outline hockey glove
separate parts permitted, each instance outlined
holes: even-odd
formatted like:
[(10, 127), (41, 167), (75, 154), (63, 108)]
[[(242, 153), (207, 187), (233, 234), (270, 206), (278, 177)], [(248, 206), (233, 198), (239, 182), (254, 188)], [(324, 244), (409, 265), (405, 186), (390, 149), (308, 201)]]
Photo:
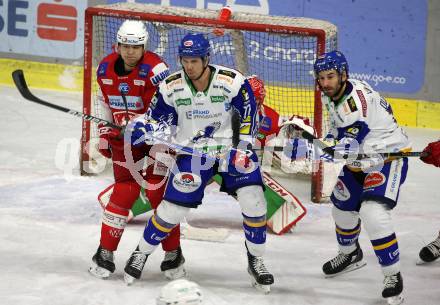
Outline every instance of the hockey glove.
[(233, 176), (237, 176), (243, 174), (247, 174), (253, 172), (257, 167), (258, 163), (258, 159), (256, 155), (253, 151), (248, 149), (246, 150), (242, 150), (234, 148), (230, 150), (228, 158), (228, 173)]
[(285, 147), (284, 146), (283, 152), (291, 161), (300, 160), (308, 157), (309, 149), (307, 140), (295, 138), (295, 139), (289, 141)]
[(425, 156), (420, 157), (420, 159), (424, 162), (428, 164), (431, 164), (437, 167), (440, 167), (440, 140), (438, 141), (429, 143), (427, 147), (422, 151), (428, 154)]
[(98, 125), (99, 140), (98, 147), (99, 152), (106, 158), (111, 158), (112, 154), (111, 149), (119, 147), (123, 145), (123, 141), (120, 130), (115, 128), (106, 126), (102, 123)]

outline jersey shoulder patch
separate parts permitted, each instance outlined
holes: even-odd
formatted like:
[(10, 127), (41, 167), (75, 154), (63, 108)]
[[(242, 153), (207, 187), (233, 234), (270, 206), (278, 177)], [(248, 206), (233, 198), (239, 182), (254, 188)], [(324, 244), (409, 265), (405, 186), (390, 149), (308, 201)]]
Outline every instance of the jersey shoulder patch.
[(100, 77), (104, 76), (106, 75), (109, 63), (110, 62), (101, 62), (99, 65), (97, 72), (97, 76)]
[(145, 63), (141, 63), (139, 66), (139, 72), (138, 74), (140, 78), (147, 78), (148, 75), (151, 69), (151, 66), (149, 64)]
[(182, 78), (182, 77), (181, 73), (175, 73), (171, 75), (165, 79), (165, 83), (168, 84), (170, 84), (172, 82)]
[(220, 69), (218, 72), (219, 75), (224, 75), (229, 77), (233, 79), (235, 78), (237, 74), (235, 72), (228, 70)]

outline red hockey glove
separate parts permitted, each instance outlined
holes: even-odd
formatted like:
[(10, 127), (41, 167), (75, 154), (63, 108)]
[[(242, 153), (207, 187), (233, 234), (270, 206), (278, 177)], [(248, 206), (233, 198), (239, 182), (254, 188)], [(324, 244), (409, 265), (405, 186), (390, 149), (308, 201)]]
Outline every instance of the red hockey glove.
[(429, 143), (428, 146), (422, 151), (427, 153), (427, 156), (423, 156), (419, 158), (424, 162), (428, 164), (431, 164), (437, 167), (440, 167), (440, 140), (438, 141)]
[(120, 130), (115, 128), (106, 126), (103, 124), (99, 124), (98, 126), (99, 140), (98, 148), (100, 153), (105, 157), (110, 159), (112, 155), (111, 150), (112, 147), (120, 147), (123, 143), (123, 138), (122, 138)]

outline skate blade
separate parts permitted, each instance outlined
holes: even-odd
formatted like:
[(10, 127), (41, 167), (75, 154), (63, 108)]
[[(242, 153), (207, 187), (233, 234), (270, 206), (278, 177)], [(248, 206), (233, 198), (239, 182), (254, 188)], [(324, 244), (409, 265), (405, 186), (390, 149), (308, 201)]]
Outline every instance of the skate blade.
[(174, 269), (171, 269), (164, 271), (164, 276), (169, 280), (174, 280), (187, 277), (187, 273), (183, 265), (180, 266)]
[(89, 268), (89, 273), (98, 278), (105, 279), (109, 278), (109, 277), (111, 273), (110, 271), (97, 265), (93, 263), (94, 264), (90, 267)]
[(264, 285), (257, 283), (254, 279), (252, 282), (252, 286), (258, 290), (259, 291), (265, 294), (269, 294), (270, 292), (271, 286), (269, 285)]
[(137, 279), (127, 273), (124, 273), (124, 281), (127, 286), (129, 286), (133, 284), (135, 281)]
[(403, 303), (404, 299), (402, 295), (397, 295), (399, 296), (395, 296), (387, 298), (387, 304), (390, 305), (398, 305)]
[(325, 274), (326, 279), (327, 278), (330, 278), (341, 275), (342, 274), (353, 271), (359, 269), (363, 267), (367, 264), (364, 260), (363, 260), (351, 265), (342, 271), (338, 273), (334, 274)]

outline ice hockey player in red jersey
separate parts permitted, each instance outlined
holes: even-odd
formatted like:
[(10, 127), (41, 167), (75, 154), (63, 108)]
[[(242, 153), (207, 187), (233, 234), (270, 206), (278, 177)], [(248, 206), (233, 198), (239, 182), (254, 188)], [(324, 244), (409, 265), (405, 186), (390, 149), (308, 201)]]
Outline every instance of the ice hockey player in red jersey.
[[(436, 239), (425, 246), (420, 250), (419, 255), (420, 261), (418, 262), (419, 264), (428, 263), (432, 262), (436, 260), (440, 257), (440, 230), (439, 234)], [(429, 143), (427, 147), (423, 150), (428, 154), (426, 156), (422, 156), (420, 159), (427, 164), (431, 164), (437, 167), (440, 167), (440, 140)]]
[[(152, 52), (146, 50), (148, 35), (145, 24), (140, 21), (126, 20), (120, 27), (117, 33), (117, 42), (116, 51), (107, 56), (101, 61), (97, 70), (97, 81), (100, 89), (98, 97), (103, 118), (120, 126), (125, 126), (130, 119), (146, 112), (158, 84), (169, 75), (169, 69), (159, 56)], [(147, 185), (146, 194), (153, 208), (156, 208), (162, 199), (165, 185), (166, 166), (162, 164), (154, 166), (154, 160), (148, 157), (148, 162), (146, 170), (134, 168), (134, 164), (144, 158), (148, 153), (149, 149), (131, 147), (129, 142), (124, 144), (123, 134), (117, 129), (99, 125), (99, 151), (104, 157), (112, 159), (115, 183), (108, 203), (103, 212), (102, 220), (100, 244), (93, 258), (93, 263), (89, 270), (94, 275), (101, 278), (108, 278), (115, 268), (113, 253), (117, 248), (126, 225), (129, 212), (139, 195), (144, 175)], [(162, 243), (165, 254), (165, 258), (161, 265), (162, 271), (167, 271), (183, 264), (184, 259), (181, 253), (179, 238), (180, 234), (178, 225)]]

